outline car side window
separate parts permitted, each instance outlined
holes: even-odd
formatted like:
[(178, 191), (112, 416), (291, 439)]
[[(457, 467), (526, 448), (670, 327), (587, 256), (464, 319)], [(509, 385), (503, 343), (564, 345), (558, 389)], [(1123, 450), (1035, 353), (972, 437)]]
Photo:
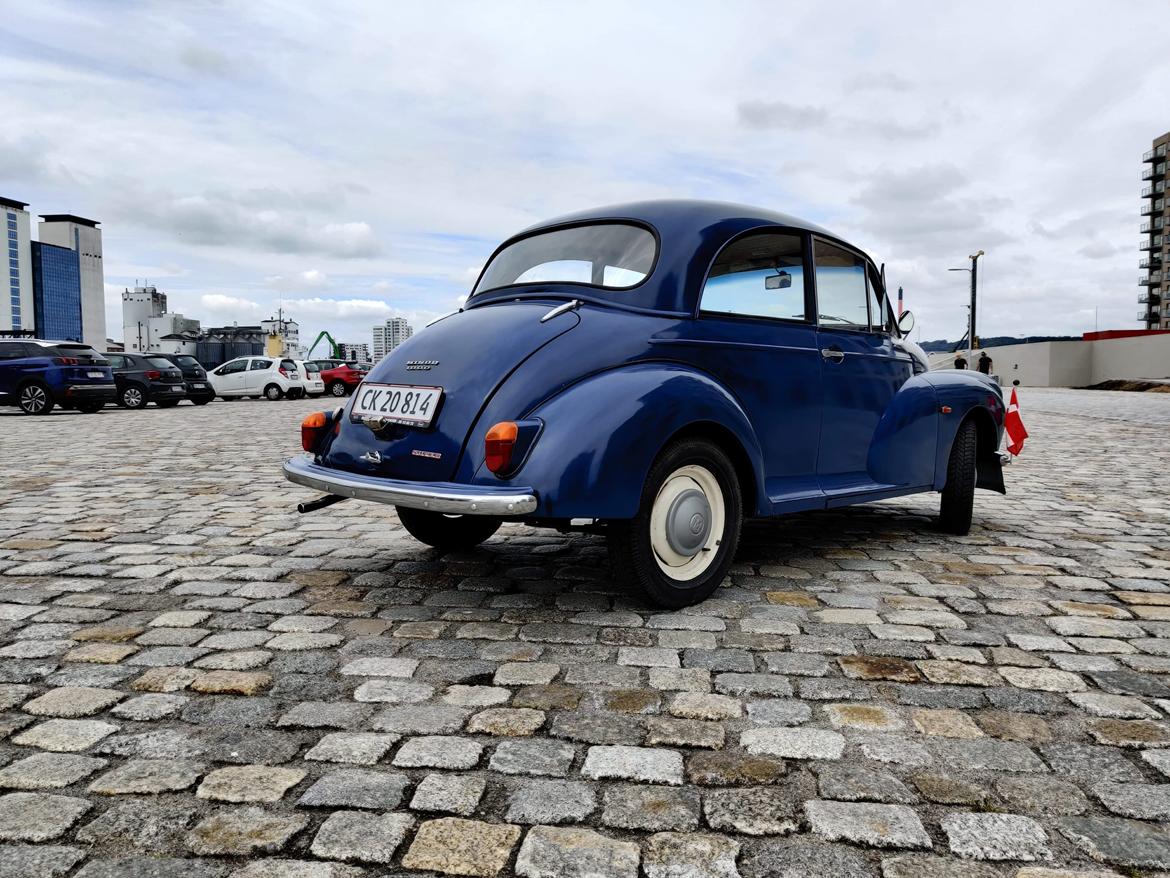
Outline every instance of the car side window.
[(869, 325), (868, 296), (865, 263), (862, 257), (840, 247), (818, 239), (814, 242), (818, 320), (822, 326), (868, 329)]
[(114, 354), (107, 354), (107, 358), (109, 361), (111, 368), (116, 369), (124, 368), (126, 365), (126, 360), (124, 357)]
[(12, 342), (0, 342), (0, 360), (10, 360), (21, 359), (26, 356), (24, 344)]
[(272, 364), (271, 360), (256, 359), (251, 362), (250, 369), (255, 371), (260, 370), (266, 370), (270, 368)]
[(705, 312), (753, 316), (803, 321), (806, 317), (802, 237), (795, 233), (763, 232), (744, 236), (728, 244), (717, 257), (704, 284), (700, 307)]
[(236, 360), (225, 364), (218, 370), (219, 374), (225, 375), (245, 371), (247, 364), (247, 360)]

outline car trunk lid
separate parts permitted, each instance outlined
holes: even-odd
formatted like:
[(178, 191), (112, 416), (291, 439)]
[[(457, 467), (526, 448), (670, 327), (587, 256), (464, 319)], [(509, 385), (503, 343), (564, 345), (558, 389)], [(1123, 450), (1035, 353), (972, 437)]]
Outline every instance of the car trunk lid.
[(355, 472), (420, 481), (445, 481), (453, 478), (469, 432), (486, 404), (500, 385), (522, 362), (546, 344), (576, 326), (580, 319), (576, 313), (565, 313), (545, 322), (541, 320), (557, 302), (504, 302), (474, 308), (446, 317), (400, 345), (368, 374), (365, 384), (387, 384), (442, 388), (442, 394), (429, 427), (390, 425), (376, 431), (347, 415), (325, 459), (328, 465)]

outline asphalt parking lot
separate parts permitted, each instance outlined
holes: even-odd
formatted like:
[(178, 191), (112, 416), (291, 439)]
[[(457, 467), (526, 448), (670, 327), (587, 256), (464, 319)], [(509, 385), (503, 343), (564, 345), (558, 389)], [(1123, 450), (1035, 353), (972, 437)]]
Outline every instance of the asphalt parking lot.
[(979, 492), (971, 536), (951, 538), (931, 529), (932, 495), (750, 526), (728, 584), (711, 601), (678, 613), (660, 613), (614, 583), (601, 539), (508, 526), (478, 551), (444, 557), (406, 537), (390, 508), (352, 501), (300, 517), (294, 503), (315, 495), (280, 478), (279, 462), (299, 450), (298, 421), (321, 401), (239, 402), (87, 415), (0, 416), (0, 876), (352, 877), (361, 875), (684, 876), (881, 876), (895, 878), (1157, 874), (1170, 866), (1170, 562), (1170, 395), (1024, 390), (1020, 401), (1032, 439), (1007, 474), (1008, 497)]

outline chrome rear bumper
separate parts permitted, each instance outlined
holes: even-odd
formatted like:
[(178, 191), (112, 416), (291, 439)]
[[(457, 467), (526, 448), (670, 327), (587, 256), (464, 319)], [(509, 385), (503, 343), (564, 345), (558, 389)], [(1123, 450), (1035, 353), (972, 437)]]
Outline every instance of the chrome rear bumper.
[(286, 461), (283, 467), (284, 475), (289, 481), (334, 495), (450, 514), (512, 516), (530, 513), (537, 508), (537, 499), (532, 489), (434, 482), (430, 483), (401, 481), (350, 473), (319, 465), (306, 457), (296, 457)]

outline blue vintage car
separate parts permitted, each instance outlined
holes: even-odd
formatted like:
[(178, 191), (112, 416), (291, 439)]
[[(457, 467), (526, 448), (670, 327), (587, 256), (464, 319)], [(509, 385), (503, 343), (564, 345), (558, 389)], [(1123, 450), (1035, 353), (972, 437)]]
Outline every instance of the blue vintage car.
[(895, 318), (879, 269), (866, 254), (822, 228), (783, 214), (733, 204), (656, 200), (584, 211), (534, 226), (506, 241), (492, 255), (463, 308), (412, 337), (377, 364), (343, 409), (311, 415), (301, 428), (306, 455), (285, 462), (287, 479), (328, 493), (302, 512), (350, 497), (395, 505), (404, 528), (424, 543), (446, 550), (472, 547), (490, 537), (504, 520), (606, 533), (617, 572), (637, 581), (659, 604), (677, 608), (708, 597), (732, 564), (743, 520), (849, 505), (920, 492), (941, 491), (941, 527), (959, 535), (970, 530), (975, 487), (1004, 491), (999, 449), (1005, 410), (1000, 387), (978, 372), (928, 370), (924, 353), (906, 337), (913, 317)]

